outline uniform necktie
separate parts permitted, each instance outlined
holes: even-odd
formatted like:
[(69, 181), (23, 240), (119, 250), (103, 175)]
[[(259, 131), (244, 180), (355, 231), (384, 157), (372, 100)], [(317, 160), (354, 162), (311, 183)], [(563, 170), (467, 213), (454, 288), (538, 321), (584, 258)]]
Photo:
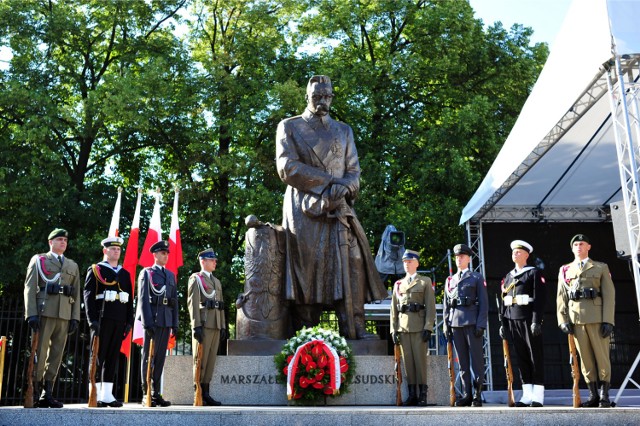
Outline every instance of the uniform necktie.
[(63, 266), (63, 257), (60, 255), (57, 256), (57, 257), (61, 267)]
[(413, 282), (413, 277), (409, 277), (408, 282), (408, 284), (411, 284), (412, 280)]
[(579, 264), (579, 269), (582, 270), (584, 265), (583, 266), (583, 261), (580, 261)]

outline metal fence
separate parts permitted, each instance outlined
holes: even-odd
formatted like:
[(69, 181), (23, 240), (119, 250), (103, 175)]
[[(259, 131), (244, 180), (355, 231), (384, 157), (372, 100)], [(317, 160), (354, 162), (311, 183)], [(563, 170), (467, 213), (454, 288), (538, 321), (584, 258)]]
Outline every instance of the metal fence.
[[(24, 319), (24, 300), (20, 297), (5, 297), (0, 298), (0, 336), (7, 336), (6, 349), (0, 405), (22, 405), (27, 384), (26, 372), (30, 349), (30, 330)], [(83, 309), (80, 324), (77, 332), (68, 337), (62, 361), (54, 388), (54, 397), (65, 404), (82, 403), (88, 401), (89, 385), (88, 372), (90, 356), (90, 332)], [(113, 395), (118, 399), (133, 402), (141, 401), (141, 351), (137, 345), (132, 344), (130, 361), (125, 355), (120, 354), (118, 369), (114, 381)], [(190, 335), (179, 338), (170, 354), (191, 354)], [(127, 379), (129, 395), (125, 398)]]

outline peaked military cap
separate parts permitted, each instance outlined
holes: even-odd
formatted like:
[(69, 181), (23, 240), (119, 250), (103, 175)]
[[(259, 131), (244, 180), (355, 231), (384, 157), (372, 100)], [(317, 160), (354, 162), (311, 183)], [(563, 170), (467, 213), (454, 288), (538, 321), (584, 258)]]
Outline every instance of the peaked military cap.
[(586, 235), (582, 234), (577, 234), (571, 239), (570, 246), (572, 247), (575, 241), (582, 241), (588, 244), (590, 244), (590, 240), (589, 239)]
[(474, 256), (472, 251), (467, 245), (463, 244), (457, 244), (454, 248), (453, 250), (455, 255), (465, 254), (470, 256)]
[(48, 236), (48, 240), (52, 240), (58, 237), (67, 237), (68, 239), (68, 233), (65, 229), (59, 228), (55, 228)]
[(152, 253), (163, 251), (169, 252), (169, 247), (168, 242), (163, 240), (156, 243), (151, 246), (149, 250)]
[(212, 248), (208, 248), (203, 251), (202, 251), (198, 254), (198, 258), (201, 259), (217, 259), (217, 255), (213, 249)]
[(412, 259), (419, 260), (419, 252), (412, 250), (406, 249), (402, 257), (402, 260), (407, 260)]
[(119, 237), (115, 236), (113, 237), (108, 237), (104, 239), (101, 241), (101, 245), (106, 248), (114, 246), (119, 247), (123, 245), (124, 240)]
[(528, 252), (529, 253), (533, 252), (533, 248), (530, 244), (525, 241), (521, 240), (515, 240), (511, 242), (510, 246), (512, 250), (517, 249), (522, 249)]

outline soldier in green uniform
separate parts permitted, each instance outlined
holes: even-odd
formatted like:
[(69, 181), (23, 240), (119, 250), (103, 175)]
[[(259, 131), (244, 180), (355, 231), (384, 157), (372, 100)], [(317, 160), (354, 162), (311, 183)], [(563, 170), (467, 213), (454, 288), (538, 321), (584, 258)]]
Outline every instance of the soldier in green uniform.
[[(607, 408), (611, 406), (609, 395), (611, 373), (610, 350), (610, 337), (614, 328), (615, 290), (607, 264), (589, 259), (590, 239), (581, 233), (571, 239), (570, 245), (575, 257), (574, 261), (561, 267), (559, 272), (557, 298), (557, 316), (560, 329), (566, 334), (575, 334), (576, 346), (581, 362), (581, 371), (589, 389), (589, 398), (581, 406), (586, 407), (598, 407)], [(598, 380), (600, 384), (600, 395), (598, 395)]]
[(395, 283), (392, 294), (391, 313), (391, 332), (394, 343), (400, 343), (403, 362), (405, 367), (409, 392), (408, 398), (402, 403), (406, 406), (427, 406), (427, 357), (428, 343), (432, 334), (436, 318), (435, 296), (431, 279), (417, 274), (417, 269), (419, 265), (419, 253), (412, 250), (406, 250), (402, 258), (406, 276)]
[(211, 274), (216, 269), (217, 261), (217, 256), (213, 249), (209, 248), (198, 254), (201, 271), (190, 276), (188, 286), (188, 306), (193, 334), (192, 346), (194, 357), (194, 375), (196, 367), (197, 344), (203, 347), (199, 382), (202, 388), (202, 396), (204, 405), (220, 407), (221, 403), (210, 396), (210, 383), (216, 362), (220, 339), (226, 338), (226, 324), (225, 320), (223, 294), (220, 281)]
[(62, 408), (63, 404), (53, 397), (52, 390), (62, 359), (64, 347), (68, 336), (76, 331), (80, 320), (81, 288), (79, 278), (80, 274), (78, 266), (73, 260), (63, 257), (68, 243), (68, 231), (58, 228), (49, 233), (48, 240), (50, 252), (35, 255), (31, 259), (27, 269), (24, 292), (25, 316), (31, 329), (35, 332), (39, 330), (39, 341), (37, 352), (36, 378), (34, 395), (37, 395), (39, 381), (44, 385), (39, 401), (34, 405), (41, 408)]

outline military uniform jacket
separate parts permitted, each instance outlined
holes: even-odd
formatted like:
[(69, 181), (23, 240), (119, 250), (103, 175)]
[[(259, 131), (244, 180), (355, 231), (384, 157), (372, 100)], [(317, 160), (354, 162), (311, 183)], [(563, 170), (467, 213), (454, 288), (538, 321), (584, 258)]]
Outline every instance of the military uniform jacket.
[[(502, 317), (506, 319), (521, 320), (529, 320), (533, 323), (542, 324), (544, 313), (546, 294), (544, 279), (540, 270), (530, 265), (515, 273), (515, 269), (509, 272), (504, 278), (501, 286), (503, 301), (501, 308)], [(525, 305), (515, 303), (507, 306), (504, 302), (504, 296), (512, 296), (514, 303), (518, 295), (525, 295), (529, 296), (529, 303)]]
[(191, 275), (189, 279), (188, 288), (188, 307), (192, 328), (200, 326), (213, 329), (222, 329), (226, 328), (224, 310), (215, 308), (209, 310), (205, 306), (205, 302), (208, 300), (218, 301), (223, 302), (223, 296), (221, 284), (219, 280), (210, 273), (208, 278), (205, 273), (199, 272)]
[[(41, 314), (42, 316), (67, 320), (80, 320), (81, 290), (78, 265), (72, 260), (65, 257), (62, 267), (53, 253), (49, 252), (36, 255), (32, 257), (28, 266), (25, 282), (24, 296), (25, 304), (25, 318)], [(71, 295), (57, 294), (47, 294), (46, 288), (47, 284), (46, 280), (50, 281), (52, 286), (56, 284), (67, 286), (73, 286), (73, 291)]]
[[(448, 325), (454, 327), (460, 327), (474, 325), (478, 328), (487, 329), (488, 313), (488, 297), (485, 280), (481, 274), (467, 270), (460, 279), (456, 275), (448, 277), (445, 286), (444, 309), (444, 318)], [(452, 306), (458, 302), (453, 302), (454, 299), (468, 298), (471, 303), (467, 306)]]
[(165, 327), (178, 328), (178, 299), (175, 275), (170, 271), (155, 264), (154, 266), (145, 268), (140, 273), (138, 279), (138, 310), (137, 317), (142, 323), (144, 327)]
[[(575, 261), (560, 268), (558, 280), (557, 305), (557, 312), (558, 324), (568, 323), (579, 324), (600, 323), (605, 322), (614, 325), (615, 303), (615, 288), (607, 264), (587, 259), (587, 262), (580, 271), (579, 263)], [(571, 289), (580, 291), (591, 288), (598, 292), (598, 296), (592, 299), (569, 300), (569, 293)]]
[[(435, 295), (430, 278), (417, 275), (409, 284), (409, 277), (406, 277), (396, 282), (392, 293), (391, 314), (391, 322), (392, 332), (419, 332), (426, 330), (433, 332), (436, 316)], [(425, 307), (414, 312), (406, 310), (403, 314), (401, 310), (402, 305), (418, 304)]]
[[(131, 279), (128, 271), (119, 266), (117, 272), (107, 262), (101, 262), (88, 268), (85, 280), (84, 295), (85, 308), (88, 321), (99, 321), (103, 310), (103, 318), (107, 318), (118, 321), (133, 326), (133, 299)], [(125, 303), (120, 302), (118, 293), (118, 300), (104, 302), (104, 294), (105, 290), (128, 293), (129, 297), (128, 301)], [(94, 272), (94, 266), (99, 275), (97, 278)]]

